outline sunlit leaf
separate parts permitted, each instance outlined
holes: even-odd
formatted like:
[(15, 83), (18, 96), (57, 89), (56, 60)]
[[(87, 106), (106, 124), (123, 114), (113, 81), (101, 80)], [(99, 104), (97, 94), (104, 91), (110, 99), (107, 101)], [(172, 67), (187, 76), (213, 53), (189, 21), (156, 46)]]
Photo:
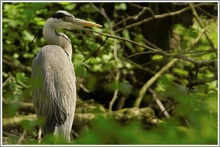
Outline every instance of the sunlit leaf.
[(116, 3), (114, 7), (115, 7), (116, 10), (126, 10), (127, 8), (127, 7), (126, 3)]

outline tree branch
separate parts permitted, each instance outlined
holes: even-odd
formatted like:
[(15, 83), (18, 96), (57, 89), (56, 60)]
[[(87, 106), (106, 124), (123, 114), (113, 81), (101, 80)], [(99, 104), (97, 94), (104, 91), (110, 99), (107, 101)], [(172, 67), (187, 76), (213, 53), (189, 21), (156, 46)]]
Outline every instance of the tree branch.
[(148, 81), (146, 82), (140, 90), (138, 94), (138, 96), (135, 101), (133, 107), (139, 107), (144, 96), (146, 92), (155, 81), (167, 70), (177, 61), (179, 60), (177, 59), (173, 58), (175, 59), (173, 59), (166, 65), (157, 73)]
[[(204, 28), (204, 26), (201, 21), (198, 15), (196, 10), (195, 9), (195, 5), (193, 3), (189, 3), (189, 5), (193, 13), (193, 14), (197, 21), (199, 25), (203, 30)], [(204, 33), (208, 41), (212, 47), (213, 48), (215, 48), (214, 44), (210, 38), (208, 34), (206, 29), (205, 28)]]
[[(114, 92), (114, 94), (112, 99), (109, 104), (109, 111), (113, 111), (112, 110), (113, 105), (116, 100), (118, 96), (119, 89), (116, 89)], [(115, 81), (119, 86), (119, 80), (121, 72), (118, 70), (116, 76)]]
[[(88, 31), (90, 31), (104, 36), (108, 36), (108, 37), (124, 41), (128, 42), (133, 44), (144, 48), (150, 51), (152, 52), (150, 53), (155, 53), (168, 57), (176, 58), (184, 60), (192, 63), (196, 65), (196, 64), (200, 64), (198, 62), (192, 59), (188, 58), (189, 57), (182, 55), (184, 54), (177, 54), (169, 53), (157, 48), (157, 49), (141, 44), (137, 42), (133, 41), (132, 40), (117, 36), (104, 33), (99, 32), (89, 29), (83, 28), (83, 30)], [(211, 51), (213, 51), (212, 49)], [(216, 49), (215, 51), (217, 51)], [(142, 53), (144, 53), (143, 51)]]
[(152, 94), (154, 99), (161, 110), (161, 112), (163, 112), (166, 117), (166, 118), (170, 118), (170, 116), (168, 112), (158, 97), (157, 94), (153, 89), (149, 88), (149, 90)]
[[(154, 19), (158, 19), (165, 18), (165, 17), (178, 15), (188, 10), (190, 10), (190, 7), (186, 7), (182, 9), (177, 11), (166, 13), (158, 15), (155, 15), (151, 17), (144, 19), (140, 21), (126, 26), (117, 30), (115, 30), (115, 33), (117, 33), (123, 30), (124, 29), (129, 29), (133, 27), (138, 26), (142, 24), (152, 20)], [(196, 4), (193, 6), (197, 7), (205, 5), (208, 5), (208, 3), (198, 3), (200, 4)]]

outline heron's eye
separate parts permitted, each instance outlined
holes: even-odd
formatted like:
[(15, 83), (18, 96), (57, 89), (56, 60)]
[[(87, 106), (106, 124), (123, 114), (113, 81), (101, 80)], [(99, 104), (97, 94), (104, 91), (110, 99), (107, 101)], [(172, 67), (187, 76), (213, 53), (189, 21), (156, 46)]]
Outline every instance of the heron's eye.
[(67, 16), (66, 16), (62, 18), (64, 20), (62, 21), (67, 21), (71, 19), (71, 16), (69, 15)]
[(68, 19), (65, 17), (63, 17), (62, 20), (65, 21)]

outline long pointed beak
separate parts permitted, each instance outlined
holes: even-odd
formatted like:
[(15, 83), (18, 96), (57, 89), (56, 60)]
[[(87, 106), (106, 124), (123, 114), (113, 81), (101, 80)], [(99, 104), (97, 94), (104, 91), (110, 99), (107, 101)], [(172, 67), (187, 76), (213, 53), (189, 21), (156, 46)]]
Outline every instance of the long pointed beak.
[(99, 28), (104, 27), (102, 25), (92, 22), (86, 21), (81, 19), (75, 18), (73, 23), (76, 23), (82, 26), (89, 27), (95, 27)]

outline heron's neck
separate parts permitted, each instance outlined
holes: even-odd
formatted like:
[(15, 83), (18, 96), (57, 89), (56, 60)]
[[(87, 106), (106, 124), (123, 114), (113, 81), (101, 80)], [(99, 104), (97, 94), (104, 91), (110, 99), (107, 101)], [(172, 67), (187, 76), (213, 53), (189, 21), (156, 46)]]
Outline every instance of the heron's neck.
[(51, 25), (46, 23), (43, 28), (43, 36), (48, 44), (51, 45), (57, 45), (64, 49), (68, 54), (70, 59), (72, 58), (72, 47), (70, 39), (63, 33), (56, 33), (56, 29), (58, 29), (53, 25)]

